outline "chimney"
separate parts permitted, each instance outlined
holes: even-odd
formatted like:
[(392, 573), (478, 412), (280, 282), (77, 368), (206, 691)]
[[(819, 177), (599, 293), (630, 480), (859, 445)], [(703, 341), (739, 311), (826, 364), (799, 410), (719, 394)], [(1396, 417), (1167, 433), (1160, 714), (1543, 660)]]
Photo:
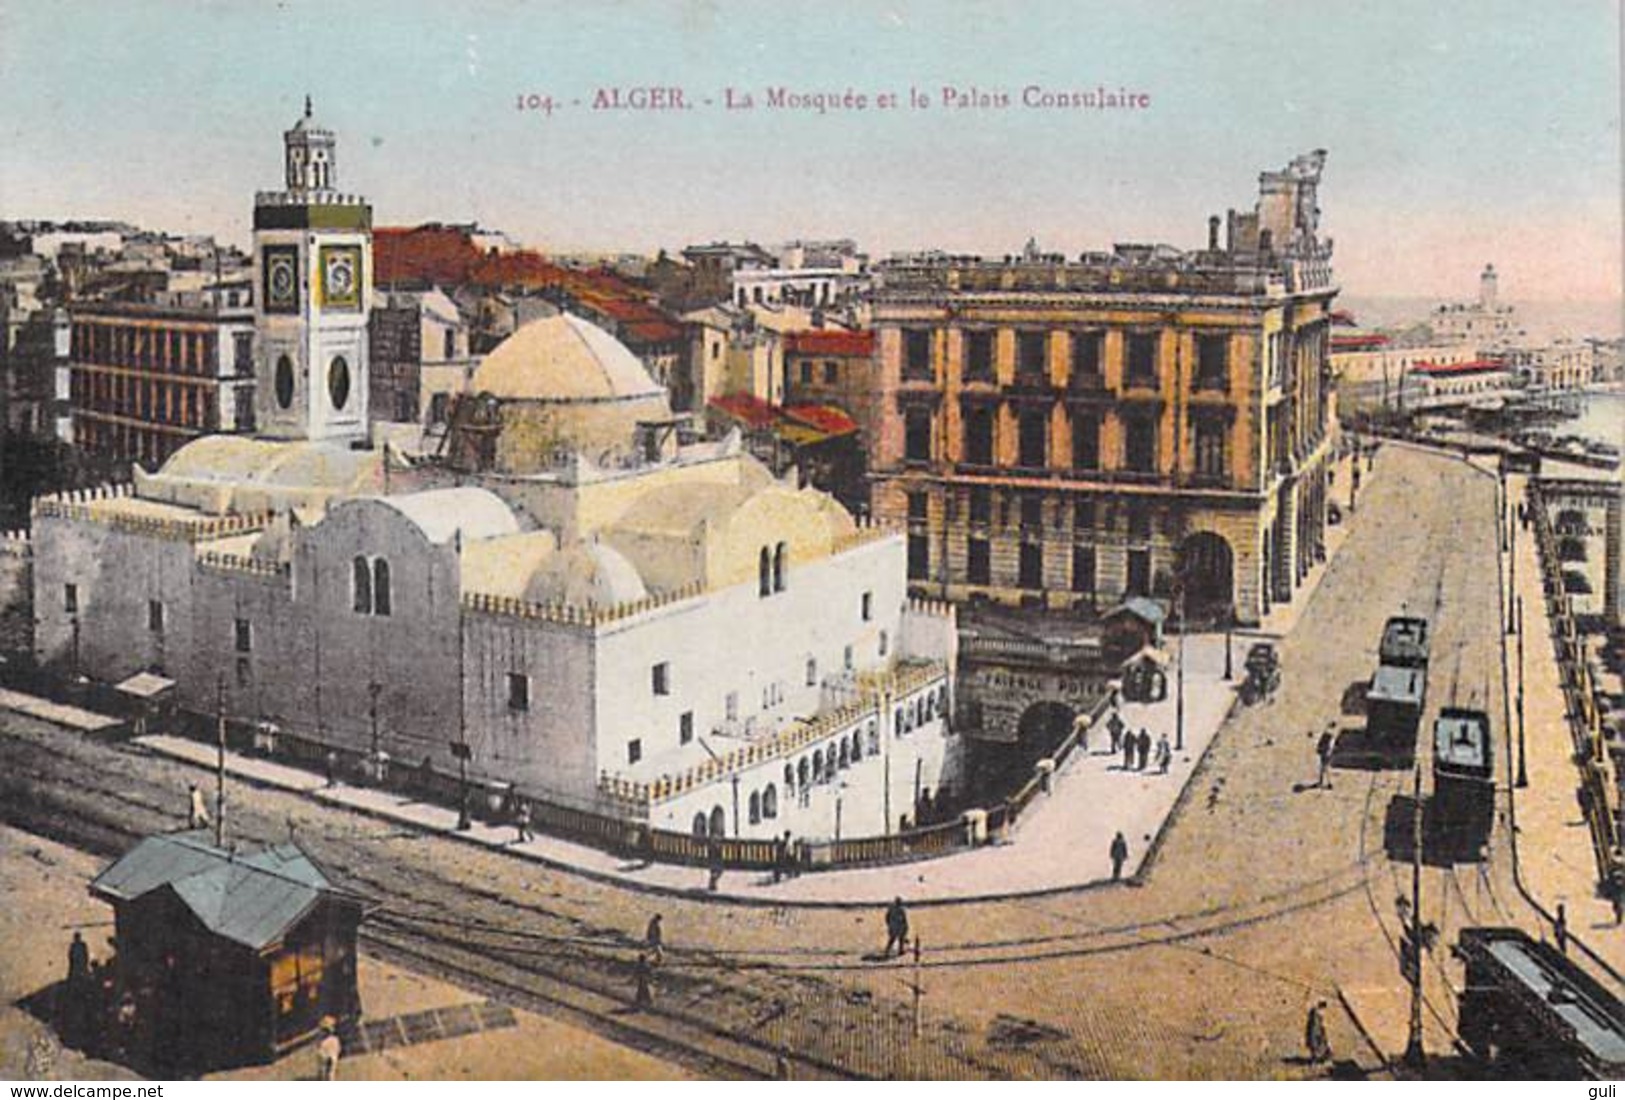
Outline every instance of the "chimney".
[(1220, 219), (1217, 215), (1209, 216), (1208, 223), (1208, 243), (1207, 248), (1210, 252), (1218, 250), (1219, 240)]

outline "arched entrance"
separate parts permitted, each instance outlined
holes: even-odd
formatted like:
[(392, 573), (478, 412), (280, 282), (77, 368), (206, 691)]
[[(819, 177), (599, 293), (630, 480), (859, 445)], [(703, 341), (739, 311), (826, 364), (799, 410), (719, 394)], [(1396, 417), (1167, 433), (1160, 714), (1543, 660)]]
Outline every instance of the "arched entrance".
[(723, 837), (726, 832), (726, 818), (723, 808), (718, 804), (711, 812), (709, 822), (709, 830), (711, 837)]
[(1179, 571), (1184, 584), (1186, 617), (1195, 619), (1222, 618), (1229, 615), (1234, 606), (1234, 555), (1229, 543), (1223, 537), (1211, 532), (1194, 532), (1181, 543), (1179, 551)]

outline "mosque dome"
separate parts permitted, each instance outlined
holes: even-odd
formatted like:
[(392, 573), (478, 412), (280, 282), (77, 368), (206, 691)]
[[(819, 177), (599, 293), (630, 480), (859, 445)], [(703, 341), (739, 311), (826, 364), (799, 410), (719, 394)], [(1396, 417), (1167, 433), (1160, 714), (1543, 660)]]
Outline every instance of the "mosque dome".
[(471, 388), (474, 393), (488, 393), (499, 399), (566, 403), (665, 397), (665, 390), (653, 380), (637, 357), (611, 334), (583, 319), (567, 313), (528, 322), (488, 354), (474, 373)]
[(533, 603), (560, 603), (581, 607), (607, 608), (644, 599), (648, 592), (638, 571), (625, 556), (609, 546), (594, 541), (580, 543), (552, 555), (534, 572), (523, 597)]

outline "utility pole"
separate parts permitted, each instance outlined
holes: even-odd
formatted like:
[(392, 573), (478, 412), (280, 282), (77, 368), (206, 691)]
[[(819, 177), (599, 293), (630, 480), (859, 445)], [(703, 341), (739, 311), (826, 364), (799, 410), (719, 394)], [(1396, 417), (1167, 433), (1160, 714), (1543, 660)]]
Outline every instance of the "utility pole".
[(1516, 703), (1519, 757), (1516, 784), (1517, 788), (1526, 788), (1528, 784), (1526, 763), (1525, 716), (1523, 602), (1520, 594), (1516, 601), (1518, 631), (1517, 638), (1518, 684)]
[(1233, 680), (1233, 635), (1236, 615), (1233, 606), (1227, 614), (1225, 636), (1225, 661), (1223, 678), (1226, 682)]
[(1421, 768), (1419, 764), (1414, 770), (1413, 793), (1413, 828), (1412, 889), (1410, 903), (1408, 941), (1405, 950), (1408, 956), (1407, 967), (1411, 988), (1408, 1038), (1402, 1061), (1405, 1066), (1419, 1071), (1426, 1064), (1422, 1030), (1422, 955), (1424, 948), (1421, 915), (1421, 869), (1423, 838), (1422, 792)]
[(1176, 676), (1176, 731), (1175, 750), (1183, 750), (1184, 746), (1185, 711), (1185, 634), (1184, 611), (1184, 587), (1182, 582), (1175, 592), (1175, 599), (1179, 628)]
[(216, 708), (217, 726), (216, 808), (215, 819), (215, 847), (224, 848), (225, 812), (225, 776), (226, 722), (224, 696), (225, 684), (225, 676), (222, 672), (217, 674), (217, 703)]
[(913, 944), (912, 1018), (912, 1033), (915, 1038), (921, 1037), (921, 1006), (923, 990), (921, 982), (921, 946), (920, 939), (916, 935)]

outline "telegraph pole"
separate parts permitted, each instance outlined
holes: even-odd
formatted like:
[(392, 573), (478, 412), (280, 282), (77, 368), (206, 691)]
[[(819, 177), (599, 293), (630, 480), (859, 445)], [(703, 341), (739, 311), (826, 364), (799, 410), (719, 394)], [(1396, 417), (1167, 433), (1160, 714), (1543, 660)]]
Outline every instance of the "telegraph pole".
[(1423, 820), (1421, 794), (1421, 768), (1419, 764), (1414, 770), (1412, 839), (1413, 843), (1412, 876), (1407, 952), (1408, 956), (1408, 972), (1411, 988), (1408, 1038), (1402, 1064), (1419, 1071), (1425, 1064), (1422, 1025), (1422, 956), (1424, 948), (1421, 915), (1421, 869), (1423, 838)]
[(917, 1039), (921, 1034), (921, 1005), (923, 990), (921, 983), (921, 946), (920, 939), (916, 936), (913, 943), (912, 1017), (912, 1034)]
[(1517, 788), (1526, 788), (1528, 784), (1526, 761), (1525, 716), (1523, 602), (1520, 594), (1516, 601), (1518, 627), (1517, 642), (1518, 676), (1518, 686), (1516, 700), (1519, 757), (1516, 784)]
[(1184, 749), (1185, 709), (1185, 633), (1184, 610), (1184, 587), (1182, 582), (1175, 594), (1179, 631), (1176, 676), (1176, 740), (1174, 748), (1179, 751)]
[(216, 807), (215, 820), (215, 847), (224, 848), (225, 812), (225, 776), (226, 722), (224, 697), (225, 677), (223, 672), (217, 674), (217, 703), (216, 707), (217, 725)]

